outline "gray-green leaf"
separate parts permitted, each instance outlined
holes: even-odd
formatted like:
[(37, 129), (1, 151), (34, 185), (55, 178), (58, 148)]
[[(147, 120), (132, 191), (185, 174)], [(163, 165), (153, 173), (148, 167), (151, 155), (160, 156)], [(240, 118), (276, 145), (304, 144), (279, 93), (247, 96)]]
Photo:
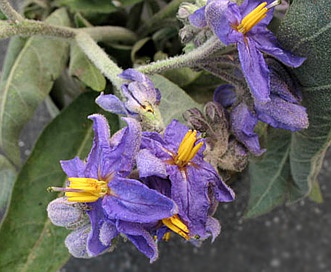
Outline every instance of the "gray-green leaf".
[(172, 119), (176, 119), (184, 123), (184, 120), (182, 114), (187, 110), (191, 108), (197, 108), (202, 110), (202, 106), (196, 102), (182, 89), (178, 87), (178, 86), (162, 76), (158, 75), (152, 75), (151, 78), (156, 87), (160, 90), (162, 95), (161, 102), (159, 107), (161, 112), (164, 123), (167, 125), (170, 123)]
[[(0, 271), (23, 272), (34, 272), (57, 271), (69, 257), (68, 251), (64, 245), (64, 239), (68, 232), (64, 228), (53, 226), (47, 216), (46, 208), (49, 202), (59, 195), (47, 192), (47, 186), (63, 186), (65, 179), (65, 174), (61, 169), (59, 161), (71, 159), (77, 156), (85, 158), (91, 146), (93, 137), (92, 122), (87, 119), (88, 115), (101, 110), (94, 102), (96, 97), (95, 93), (84, 93), (59, 115), (46, 128), (37, 142), (35, 148), (19, 174), (13, 192), (11, 205), (7, 216), (0, 231)], [(113, 133), (118, 127), (118, 117), (113, 117), (110, 125)]]
[(4, 156), (0, 155), (0, 189), (1, 187), (0, 194), (0, 228), (6, 215), (8, 209), (14, 183), (17, 175), (16, 170), (14, 167)]
[(250, 184), (250, 196), (248, 206), (245, 217), (250, 218), (266, 213), (275, 207), (283, 203), (287, 194), (287, 185), (290, 172), (290, 169), (288, 161), (290, 148), (291, 133), (287, 131), (278, 129), (271, 129), (269, 135), (268, 133), (266, 148), (268, 148), (261, 161), (251, 162), (249, 166), (249, 171), (251, 183)]
[(81, 81), (89, 87), (96, 91), (103, 91), (106, 86), (106, 81), (104, 77), (100, 71), (90, 60), (79, 47), (76, 42), (72, 42), (70, 52), (70, 58), (69, 71), (70, 75), (78, 77)]
[[(17, 144), (20, 131), (24, 125), (30, 118), (38, 105), (48, 94), (51, 89), (54, 80), (60, 75), (66, 64), (68, 56), (68, 44), (64, 41), (56, 40), (43, 37), (33, 37), (28, 39), (23, 48), (17, 56), (14, 63), (9, 61), (11, 68), (10, 72), (6, 72), (6, 77), (1, 79), (0, 88), (0, 148), (10, 161), (17, 165), (20, 163), (20, 156), (19, 149)], [(47, 23), (67, 26), (71, 24), (67, 13), (63, 8), (54, 12), (47, 20)]]
[(113, 4), (111, 0), (56, 0), (55, 3), (60, 6), (64, 6), (69, 7), (71, 11), (76, 12), (80, 12), (89, 14), (92, 13), (109, 13), (113, 12), (117, 10), (117, 7)]
[(303, 86), (303, 103), (307, 108), (310, 124), (308, 129), (293, 134), (292, 139), (290, 156), (291, 172), (293, 177), (294, 183), (291, 189), (290, 199), (295, 200), (309, 193), (316, 179), (321, 167), (325, 152), (331, 142), (331, 46), (331, 0), (310, 1), (302, 0), (297, 0), (293, 2), (284, 22), (281, 26), (278, 33), (278, 37), (283, 46), (294, 53), (294, 54), (307, 57), (303, 65), (294, 71), (300, 82)]

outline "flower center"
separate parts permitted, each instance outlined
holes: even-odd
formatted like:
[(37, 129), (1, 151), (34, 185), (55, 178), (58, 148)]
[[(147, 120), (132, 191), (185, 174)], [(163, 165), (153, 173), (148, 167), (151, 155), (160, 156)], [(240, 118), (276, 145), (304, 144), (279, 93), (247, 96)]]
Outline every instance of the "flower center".
[(204, 142), (201, 142), (195, 145), (195, 144), (197, 140), (196, 134), (197, 136), (197, 131), (195, 131), (189, 130), (184, 137), (178, 149), (177, 154), (174, 159), (175, 164), (179, 166), (179, 167), (183, 167), (187, 165), (193, 158), (202, 146)]
[(249, 31), (263, 19), (265, 18), (267, 13), (271, 8), (280, 4), (282, 0), (277, 0), (267, 5), (267, 2), (264, 2), (259, 5), (252, 11), (242, 19), (241, 23), (237, 26), (235, 27), (237, 31), (242, 33), (245, 34)]
[(190, 239), (188, 233), (189, 235), (189, 231), (188, 228), (181, 220), (177, 214), (171, 217), (163, 219), (162, 220), (163, 224), (173, 231), (181, 236), (185, 239), (188, 240)]
[(94, 202), (103, 197), (108, 193), (109, 193), (109, 189), (106, 182), (91, 178), (77, 178), (73, 177), (68, 179), (70, 183), (68, 187), (64, 188), (58, 187), (49, 187), (48, 190), (51, 191), (58, 191), (65, 192), (65, 196), (66, 196), (68, 201), (73, 202)]

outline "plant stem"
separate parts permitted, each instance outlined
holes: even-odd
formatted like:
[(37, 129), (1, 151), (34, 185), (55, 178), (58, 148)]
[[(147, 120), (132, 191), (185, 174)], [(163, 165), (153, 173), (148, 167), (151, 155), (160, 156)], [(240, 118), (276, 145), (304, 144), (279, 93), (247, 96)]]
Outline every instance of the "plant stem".
[(207, 42), (190, 52), (189, 53), (177, 56), (145, 65), (135, 68), (139, 71), (146, 74), (159, 73), (166, 70), (179, 68), (186, 67), (198, 67), (197, 61), (206, 58), (216, 51), (217, 51), (225, 47), (220, 41), (217, 37), (211, 37)]
[(64, 39), (73, 38), (76, 34), (77, 30), (71, 28), (58, 26), (50, 25), (46, 23), (32, 20), (24, 20), (13, 24), (6, 21), (0, 21), (0, 38), (6, 38), (19, 35), (24, 36), (32, 36), (37, 35), (53, 37), (64, 38)]
[(116, 88), (120, 89), (123, 82), (124, 81), (117, 76), (122, 72), (122, 69), (117, 66), (108, 56), (96, 43), (87, 33), (82, 32), (78, 32), (75, 38), (78, 45), (88, 57), (96, 66), (112, 83)]
[(7, 0), (0, 0), (0, 9), (3, 13), (8, 19), (9, 20), (15, 23), (17, 23), (23, 21), (24, 19), (9, 3)]
[(112, 43), (117, 42), (121, 42), (127, 44), (132, 44), (136, 42), (137, 40), (137, 35), (133, 32), (127, 29), (122, 27), (112, 26), (101, 26), (97, 27), (91, 27), (83, 28), (79, 29), (79, 31), (83, 31), (88, 34), (96, 41), (99, 42), (99, 41)]

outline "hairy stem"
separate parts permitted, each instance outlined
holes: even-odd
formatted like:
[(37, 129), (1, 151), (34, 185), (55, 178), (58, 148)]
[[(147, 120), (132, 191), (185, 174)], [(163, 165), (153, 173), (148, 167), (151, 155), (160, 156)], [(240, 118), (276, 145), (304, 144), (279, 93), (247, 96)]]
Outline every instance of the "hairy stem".
[(177, 56), (167, 59), (155, 62), (142, 66), (138, 67), (137, 70), (143, 73), (151, 74), (154, 73), (159, 73), (163, 71), (173, 69), (185, 67), (196, 67), (198, 66), (197, 62), (202, 59), (207, 58), (211, 54), (225, 47), (224, 46), (217, 37), (212, 37), (205, 43), (199, 47), (190, 52), (189, 53)]
[(0, 38), (6, 38), (19, 35), (24, 36), (32, 36), (37, 35), (53, 37), (64, 38), (64, 39), (73, 38), (76, 34), (76, 30), (71, 28), (58, 26), (50, 25), (44, 22), (37, 21), (31, 20), (24, 20), (14, 24), (7, 21), (0, 21)]
[(9, 20), (15, 23), (17, 23), (23, 21), (24, 19), (9, 3), (7, 0), (0, 0), (0, 9), (3, 13), (8, 19)]
[(88, 34), (89, 34), (91, 38), (98, 42), (102, 41), (103, 42), (110, 42), (108, 43), (120, 42), (126, 44), (134, 44), (137, 40), (137, 35), (133, 32), (125, 28), (116, 26), (101, 26), (97, 27), (91, 27), (83, 28), (79, 29), (79, 31), (83, 31)]
[(78, 45), (88, 57), (96, 66), (113, 84), (116, 88), (120, 89), (123, 82), (118, 76), (123, 70), (117, 66), (109, 57), (97, 44), (88, 34), (83, 32), (78, 32), (75, 38)]

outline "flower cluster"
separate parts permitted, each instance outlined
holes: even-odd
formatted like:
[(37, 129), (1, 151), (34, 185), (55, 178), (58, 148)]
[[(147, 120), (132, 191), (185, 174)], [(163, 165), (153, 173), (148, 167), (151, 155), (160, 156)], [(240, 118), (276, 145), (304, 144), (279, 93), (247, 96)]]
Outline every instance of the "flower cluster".
[[(168, 237), (170, 232), (175, 232), (185, 239), (197, 245), (211, 236), (213, 241), (220, 233), (220, 226), (218, 221), (212, 217), (216, 209), (218, 202), (228, 202), (234, 200), (234, 193), (221, 179), (216, 170), (203, 159), (203, 151), (206, 144), (197, 131), (192, 131), (182, 124), (175, 120), (168, 125), (163, 134), (156, 132), (142, 132), (140, 123), (131, 117), (123, 118), (128, 125), (110, 137), (109, 127), (106, 119), (101, 115), (95, 114), (88, 117), (93, 121), (94, 138), (92, 148), (85, 162), (77, 157), (71, 160), (61, 162), (62, 168), (68, 177), (68, 182), (65, 188), (51, 187), (50, 190), (64, 192), (65, 196), (51, 202), (48, 206), (48, 216), (55, 225), (65, 227), (72, 230), (64, 242), (72, 255), (81, 258), (93, 257), (113, 249), (117, 239), (121, 235), (126, 237), (144, 254), (153, 262), (158, 258), (157, 242)], [(133, 179), (135, 172), (139, 172), (139, 177)]]
[(265, 103), (270, 102), (270, 72), (262, 54), (264, 53), (272, 56), (284, 64), (291, 67), (297, 67), (302, 64), (305, 58), (295, 56), (290, 52), (283, 49), (272, 32), (267, 29), (267, 26), (270, 22), (273, 16), (273, 10), (276, 5), (281, 4), (279, 0), (271, 2), (267, 1), (262, 2), (258, 0), (246, 0), (240, 5), (234, 2), (227, 0), (209, 0), (205, 6), (195, 11), (189, 18), (192, 25), (199, 28), (210, 28), (221, 41), (226, 45), (235, 45), (237, 48), (242, 70), (253, 97), (257, 103)]
[[(308, 127), (308, 119), (305, 108), (300, 105), (301, 97), (296, 84), (284, 66), (274, 59), (264, 57), (264, 53), (272, 56), (287, 66), (296, 67), (302, 64), (304, 58), (294, 56), (289, 52), (281, 48), (273, 34), (266, 28), (272, 17), (272, 10), (280, 1), (268, 2), (245, 0), (241, 6), (227, 0), (210, 0), (206, 2), (202, 1), (197, 5), (182, 5), (179, 13), (181, 20), (192, 25), (181, 34), (199, 33), (201, 39), (192, 39), (196, 47), (215, 34), (223, 44), (237, 47), (240, 64), (235, 62), (235, 58), (229, 57), (235, 83), (220, 86), (214, 93), (214, 101), (206, 104), (203, 113), (196, 108), (188, 111), (183, 115), (192, 129), (174, 119), (165, 128), (158, 108), (161, 98), (161, 93), (147, 76), (134, 69), (127, 69), (118, 76), (125, 82), (121, 87), (124, 103), (114, 94), (101, 94), (95, 102), (103, 109), (122, 116), (127, 125), (111, 137), (108, 123), (105, 117), (99, 114), (88, 116), (93, 122), (94, 138), (91, 150), (85, 162), (77, 157), (67, 161), (61, 161), (62, 168), (68, 177), (66, 187), (50, 187), (51, 191), (63, 192), (64, 196), (53, 201), (48, 206), (48, 215), (53, 224), (73, 230), (64, 241), (69, 251), (74, 257), (89, 258), (113, 250), (119, 237), (124, 236), (153, 262), (158, 258), (157, 243), (168, 239), (171, 232), (196, 245), (209, 238), (213, 241), (220, 233), (221, 228), (217, 219), (213, 217), (220, 202), (231, 202), (234, 198), (234, 192), (223, 181), (217, 169), (240, 172), (247, 166), (249, 153), (258, 156), (265, 151), (260, 145), (258, 135), (254, 130), (259, 120), (273, 127), (296, 131)], [(204, 66), (212, 57), (197, 62), (197, 67), (218, 67), (210, 65)]]

